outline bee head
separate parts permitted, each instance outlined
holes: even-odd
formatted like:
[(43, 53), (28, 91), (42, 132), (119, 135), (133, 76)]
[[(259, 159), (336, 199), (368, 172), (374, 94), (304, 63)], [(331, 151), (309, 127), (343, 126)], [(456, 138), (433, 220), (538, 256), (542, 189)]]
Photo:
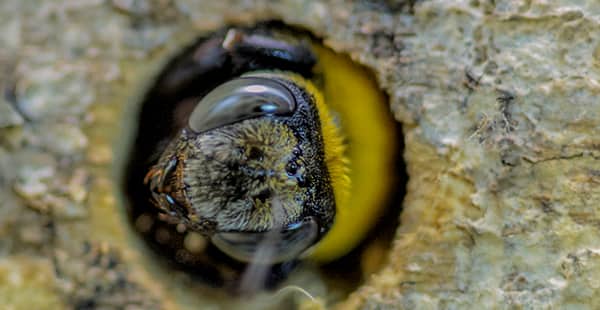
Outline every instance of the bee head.
[(196, 105), (188, 120), (188, 125), (169, 146), (149, 174), (150, 184), (159, 207), (181, 220), (190, 227), (210, 237), (213, 243), (225, 253), (241, 261), (255, 261), (258, 253), (270, 248), (273, 254), (260, 260), (267, 262), (278, 262), (296, 257), (319, 240), (330, 229), (335, 212), (335, 200), (326, 164), (318, 112), (314, 103), (314, 97), (306, 90), (281, 74), (245, 76), (226, 82), (209, 93)]

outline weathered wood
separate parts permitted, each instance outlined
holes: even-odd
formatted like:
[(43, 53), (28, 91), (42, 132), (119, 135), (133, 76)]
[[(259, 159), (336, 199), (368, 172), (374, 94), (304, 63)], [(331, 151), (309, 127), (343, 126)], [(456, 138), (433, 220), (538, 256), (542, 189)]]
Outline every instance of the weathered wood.
[[(114, 176), (119, 169), (137, 97), (167, 57), (202, 33), (230, 22), (251, 22), (264, 19), (277, 19), (307, 28), (323, 38), (329, 46), (372, 68), (391, 99), (391, 112), (403, 123), (406, 148), (404, 157), (410, 178), (400, 227), (387, 266), (340, 304), (339, 308), (470, 309), (495, 308), (564, 308), (593, 309), (600, 306), (600, 100), (600, 5), (595, 1), (417, 1), (413, 6), (401, 1), (269, 1), (71, 0), (39, 1), (3, 0), (0, 5), (0, 169), (0, 298), (15, 308), (72, 306), (92, 300), (103, 306), (180, 309), (197, 308), (203, 290), (157, 266), (154, 256), (135, 237), (119, 204), (122, 200)], [(128, 288), (117, 294), (105, 293), (120, 284)], [(103, 287), (100, 294), (92, 283)]]

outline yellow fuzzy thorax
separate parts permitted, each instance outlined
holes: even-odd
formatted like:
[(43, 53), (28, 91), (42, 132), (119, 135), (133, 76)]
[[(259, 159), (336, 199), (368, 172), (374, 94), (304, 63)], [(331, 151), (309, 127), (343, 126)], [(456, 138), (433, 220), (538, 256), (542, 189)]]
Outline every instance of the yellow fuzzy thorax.
[[(336, 199), (336, 215), (332, 228), (314, 248), (308, 257), (312, 260), (325, 263), (346, 255), (363, 241), (383, 214), (393, 186), (393, 170), (397, 145), (394, 121), (387, 107), (386, 99), (368, 71), (356, 64), (348, 57), (334, 52), (315, 43), (312, 48), (317, 53), (318, 62), (316, 73), (321, 75), (323, 84), (322, 91), (323, 103), (316, 102), (322, 119), (325, 152), (339, 152), (338, 142), (342, 137), (347, 147), (341, 149), (344, 153), (342, 158), (348, 158), (348, 165), (343, 168), (343, 173), (337, 170), (340, 165), (331, 166), (330, 171), (334, 188), (334, 194), (342, 193), (342, 199)], [(330, 120), (323, 119), (332, 117), (330, 111), (334, 111), (339, 119), (338, 126)], [(337, 131), (328, 128), (328, 124), (333, 124)]]

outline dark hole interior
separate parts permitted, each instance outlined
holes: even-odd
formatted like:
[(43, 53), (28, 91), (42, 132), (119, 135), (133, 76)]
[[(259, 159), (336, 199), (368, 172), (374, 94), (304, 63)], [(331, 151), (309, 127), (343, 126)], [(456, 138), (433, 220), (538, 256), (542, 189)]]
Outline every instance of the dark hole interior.
[[(225, 28), (211, 35), (201, 38), (180, 52), (168, 62), (144, 96), (139, 109), (139, 121), (127, 164), (123, 186), (127, 202), (127, 210), (130, 221), (156, 255), (156, 259), (162, 261), (167, 267), (183, 271), (198, 283), (232, 292), (240, 292), (240, 278), (249, 265), (237, 261), (222, 253), (210, 243), (199, 252), (190, 251), (185, 245), (188, 230), (183, 226), (164, 217), (151, 202), (151, 193), (143, 181), (148, 170), (157, 160), (169, 141), (182, 127), (181, 115), (188, 113), (197, 101), (210, 90), (230, 79), (232, 74), (221, 70), (212, 69), (199, 76), (190, 60), (198, 44), (226, 34)], [(373, 242), (382, 242), (389, 247), (397, 226), (401, 209), (401, 203), (407, 178), (402, 157), (403, 141), (399, 141), (396, 157), (398, 161), (390, 173), (394, 175), (397, 189), (388, 199), (388, 208), (363, 243), (347, 255), (331, 263), (319, 267), (328, 283), (349, 292), (358, 286), (364, 279), (360, 266), (365, 249)], [(293, 261), (266, 267), (266, 278), (257, 286), (269, 289), (275, 288), (294, 270), (303, 266), (303, 261)], [(265, 22), (257, 25), (256, 29), (281, 28), (307, 36), (318, 42), (317, 38), (303, 30), (290, 27), (278, 22)], [(260, 160), (264, 154), (258, 149), (252, 149), (247, 153), (250, 158)], [(298, 167), (293, 162), (287, 166), (287, 173), (295, 174)], [(261, 67), (280, 67), (282, 63), (272, 62)], [(258, 199), (266, 200), (272, 193), (266, 192), (259, 195)], [(396, 123), (397, 136), (402, 137), (400, 124)], [(306, 75), (303, 68), (289, 68)], [(216, 63), (225, 61), (217, 55), (214, 59)]]

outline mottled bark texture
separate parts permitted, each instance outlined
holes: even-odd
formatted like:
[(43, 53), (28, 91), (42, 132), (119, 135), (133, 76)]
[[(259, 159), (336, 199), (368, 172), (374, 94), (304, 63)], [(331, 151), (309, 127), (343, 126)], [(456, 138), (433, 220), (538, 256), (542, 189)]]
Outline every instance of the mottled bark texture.
[(155, 266), (149, 251), (136, 239), (120, 205), (121, 198), (115, 176), (134, 119), (128, 111), (167, 57), (199, 35), (228, 23), (278, 19), (312, 30), (331, 47), (372, 68), (390, 97), (391, 111), (403, 125), (406, 147), (404, 157), (410, 177), (399, 229), (386, 266), (340, 304), (339, 308), (392, 309), (522, 309), (597, 309), (600, 305), (600, 100), (600, 4), (594, 0), (566, 1), (521, 0), (421, 1), (297, 1), (104, 0), (0, 0), (0, 299), (4, 306), (35, 309), (73, 307), (196, 309), (201, 290)]

